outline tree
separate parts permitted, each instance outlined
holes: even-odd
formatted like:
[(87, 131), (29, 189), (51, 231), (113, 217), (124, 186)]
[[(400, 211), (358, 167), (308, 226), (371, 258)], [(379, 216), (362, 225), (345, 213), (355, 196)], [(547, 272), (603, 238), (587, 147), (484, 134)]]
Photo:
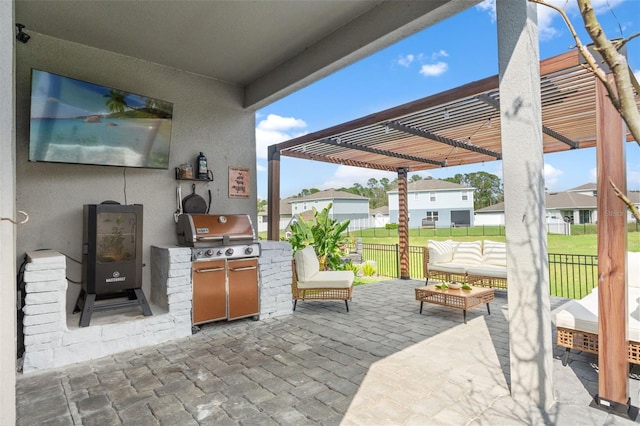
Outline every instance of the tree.
[(262, 212), (265, 211), (267, 204), (267, 200), (265, 200), (259, 199), (258, 202), (257, 206), (257, 210), (258, 212)]
[(306, 189), (307, 188), (303, 189), (302, 189), (300, 193), (299, 193), (294, 197), (299, 198), (300, 198), (308, 196), (318, 192), (320, 192), (320, 190), (316, 188)]
[(462, 174), (457, 174), (452, 177), (447, 178), (443, 180), (463, 185), (470, 186), (475, 188), (474, 195), (474, 209), (478, 209), (489, 206), (503, 200), (504, 195), (501, 181), (498, 176), (482, 171), (476, 172)]
[[(552, 8), (559, 13), (572, 34), (578, 48), (585, 59), (588, 67), (603, 84), (613, 105), (620, 114), (636, 142), (640, 145), (640, 111), (635, 101), (634, 90), (640, 93), (640, 87), (635, 80), (630, 71), (626, 58), (620, 51), (628, 42), (640, 36), (640, 33), (636, 33), (627, 38), (615, 39), (609, 39), (596, 16), (591, 0), (577, 0), (581, 16), (586, 30), (592, 40), (595, 51), (599, 53), (606, 64), (612, 72), (613, 84), (608, 80), (607, 76), (587, 47), (581, 41), (572, 23), (568, 17), (563, 7), (558, 7), (545, 0), (529, 0), (529, 1)], [(629, 199), (610, 180), (610, 183), (617, 195), (629, 208), (638, 222), (640, 223), (640, 213)]]

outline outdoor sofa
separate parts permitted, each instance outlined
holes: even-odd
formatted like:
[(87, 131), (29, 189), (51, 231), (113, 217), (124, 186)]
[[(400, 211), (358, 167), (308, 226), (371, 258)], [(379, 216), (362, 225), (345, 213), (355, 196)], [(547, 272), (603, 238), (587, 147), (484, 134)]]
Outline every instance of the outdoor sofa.
[[(565, 349), (565, 354), (563, 358), (563, 366), (568, 363), (570, 350), (574, 349), (596, 354), (598, 353), (598, 288), (596, 287), (591, 293), (582, 299), (569, 302), (561, 311), (556, 314), (557, 344)], [(627, 295), (628, 319), (628, 361), (640, 365), (640, 252), (628, 252), (627, 263), (627, 285), (628, 291)]]
[(427, 280), (450, 281), (457, 281), (478, 286), (502, 289), (507, 289), (506, 252), (506, 244), (489, 240), (468, 242), (456, 242), (451, 240), (441, 241), (429, 240), (423, 251), (424, 274)]
[(294, 301), (293, 310), (295, 311), (296, 305), (298, 300), (344, 300), (347, 312), (349, 311), (348, 301), (352, 299), (352, 294), (354, 278), (354, 274), (352, 270), (340, 271), (320, 271), (320, 265), (313, 246), (308, 246), (303, 249), (297, 251), (292, 262), (292, 271), (293, 275), (292, 284), (292, 297)]

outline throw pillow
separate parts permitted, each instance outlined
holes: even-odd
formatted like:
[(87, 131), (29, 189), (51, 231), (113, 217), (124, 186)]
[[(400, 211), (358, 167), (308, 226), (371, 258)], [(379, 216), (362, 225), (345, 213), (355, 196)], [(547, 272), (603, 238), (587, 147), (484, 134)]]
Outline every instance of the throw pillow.
[(451, 262), (453, 253), (453, 249), (452, 240), (440, 241), (428, 240), (427, 245), (429, 252), (429, 263), (436, 263)]

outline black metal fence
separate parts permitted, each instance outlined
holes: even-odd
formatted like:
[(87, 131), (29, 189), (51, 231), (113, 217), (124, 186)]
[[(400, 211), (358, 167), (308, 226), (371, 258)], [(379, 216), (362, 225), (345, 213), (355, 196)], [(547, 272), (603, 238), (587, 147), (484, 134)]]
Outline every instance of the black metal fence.
[[(591, 255), (557, 254), (549, 254), (549, 269), (550, 291), (551, 295), (555, 296), (579, 299), (587, 295), (597, 286), (597, 256)], [(379, 276), (394, 278), (400, 278), (400, 253), (398, 244), (374, 244), (362, 243), (362, 254), (363, 260), (371, 260), (376, 262), (376, 269)], [(409, 255), (410, 277), (414, 279), (424, 279), (423, 262), (423, 246), (409, 246)]]

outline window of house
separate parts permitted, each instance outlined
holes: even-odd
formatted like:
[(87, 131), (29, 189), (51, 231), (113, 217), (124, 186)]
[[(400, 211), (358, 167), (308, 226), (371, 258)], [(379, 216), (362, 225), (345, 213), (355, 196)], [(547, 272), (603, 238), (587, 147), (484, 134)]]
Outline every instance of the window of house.
[(429, 194), (429, 199), (431, 202), (435, 202), (436, 200), (436, 194), (433, 192)]
[(428, 221), (434, 221), (432, 222), (438, 221), (438, 212), (436, 211), (428, 211), (427, 210), (425, 219)]
[(414, 194), (414, 200), (419, 200), (420, 196), (418, 195), (421, 195), (417, 192), (415, 193)]
[(468, 192), (461, 192), (462, 197), (462, 201), (463, 200), (465, 201), (468, 200)]

